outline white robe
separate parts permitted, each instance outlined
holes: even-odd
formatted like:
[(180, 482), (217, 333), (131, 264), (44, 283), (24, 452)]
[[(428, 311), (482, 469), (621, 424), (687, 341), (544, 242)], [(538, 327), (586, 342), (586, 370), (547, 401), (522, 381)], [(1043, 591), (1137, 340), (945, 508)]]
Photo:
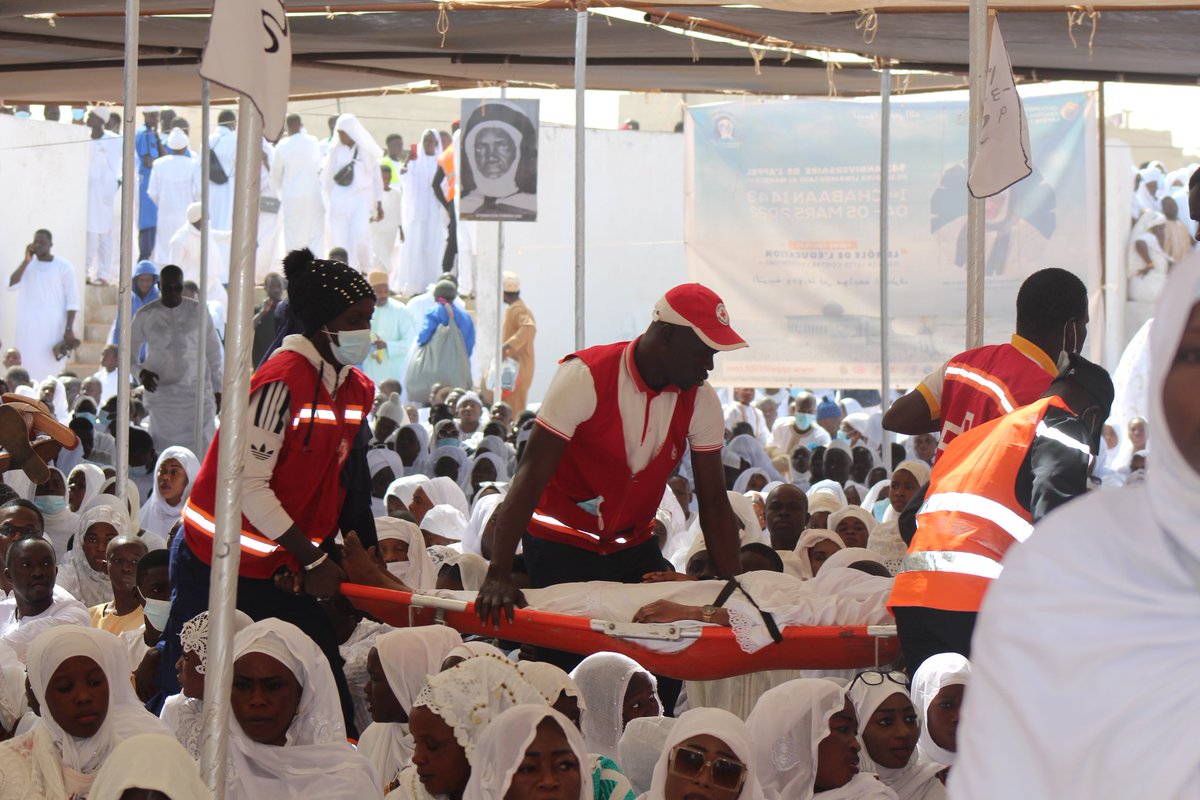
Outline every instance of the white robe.
[(106, 130), (101, 138), (89, 140), (88, 200), (87, 233), (111, 235), (114, 221), (114, 205), (116, 194), (120, 187), (122, 167), (122, 138)]
[(13, 649), (19, 659), (24, 663), (29, 649), (33, 642), (42, 632), (58, 625), (71, 624), (92, 627), (91, 616), (84, 605), (59, 586), (55, 586), (52, 604), (47, 610), (39, 614), (20, 618), (16, 618), (16, 599), (11, 596), (0, 602), (0, 641)]
[(169, 263), (171, 237), (181, 227), (187, 223), (187, 209), (190, 204), (200, 199), (201, 189), (198, 162), (186, 156), (170, 154), (156, 159), (153, 163), (147, 190), (148, 197), (157, 205), (157, 234), (152, 259), (157, 265), (165, 265)]
[[(170, 239), (170, 263), (179, 266), (183, 272), (185, 281), (190, 280), (200, 285), (201, 231), (190, 223), (185, 223)], [(227, 303), (227, 293), (223, 285), (228, 283), (228, 262), (223, 256), (216, 233), (210, 228), (208, 254), (208, 300)]]
[[(376, 213), (376, 204), (382, 201), (383, 187), (378, 158), (366, 147), (349, 147), (340, 142), (328, 152), (322, 170), (322, 182), (326, 200), (330, 247), (342, 247), (347, 250), (350, 265), (361, 271), (368, 271), (373, 263), (369, 218)], [(338, 185), (333, 177), (354, 159), (353, 181), (349, 186)]]
[[(157, 391), (145, 393), (144, 402), (149, 412), (150, 426), (156, 449), (160, 452), (171, 445), (181, 445), (190, 448), (200, 457), (214, 434), (215, 403), (213, 393), (221, 391), (222, 369), (222, 350), (206, 308), (189, 298), (183, 298), (179, 306), (167, 309), (160, 299), (144, 306), (133, 319), (131, 344), (134, 352), (139, 352), (142, 345), (147, 344), (147, 357), (133, 369), (147, 369), (159, 375)], [(205, 426), (200, 443), (196, 443), (196, 404), (201, 383), (206, 378), (209, 385), (203, 392), (205, 408)], [(198, 363), (200, 313), (205, 315), (208, 340), (206, 348), (207, 376)]]
[[(15, 345), (22, 355), (22, 364), (35, 382), (59, 373), (67, 363), (55, 359), (51, 349), (63, 339), (68, 311), (79, 311), (80, 302), (74, 269), (71, 263), (59, 256), (52, 256), (50, 261), (42, 261), (35, 257), (29, 262), (19, 283), (8, 289), (19, 293), (16, 312)], [(83, 332), (76, 328), (76, 336)]]
[(319, 176), (323, 154), (316, 138), (303, 132), (282, 139), (276, 148), (270, 173), (271, 183), (282, 203), (284, 248), (288, 251), (307, 247), (319, 256), (324, 256), (324, 220), (325, 212)]
[(404, 224), (406, 243), (402, 251), (399, 279), (391, 288), (406, 295), (412, 295), (422, 291), (427, 285), (435, 281), (440, 273), (448, 232), (448, 218), (446, 212), (433, 193), (432, 181), (438, 167), (436, 158), (443, 152), (439, 142), (434, 155), (426, 155), (419, 141), (417, 158), (409, 162), (407, 171), (403, 177), (404, 187)]
[(384, 214), (382, 218), (370, 224), (374, 258), (373, 268), (387, 272), (390, 280), (397, 270), (398, 256), (398, 249), (404, 246), (398, 241), (402, 215), (402, 189), (399, 185), (384, 189), (381, 202)]
[(404, 382), (411, 350), (419, 332), (419, 324), (404, 304), (392, 297), (383, 307), (376, 307), (371, 322), (371, 333), (387, 342), (386, 350), (372, 352), (361, 366), (362, 371), (377, 384), (389, 378)]
[(220, 124), (210, 138), (210, 146), (212, 153), (221, 164), (228, 179), (226, 183), (220, 185), (210, 182), (209, 189), (209, 203), (210, 227), (225, 230), (232, 230), (234, 176), (236, 163), (236, 132)]
[[(263, 210), (260, 203), (257, 231), (257, 248), (255, 270), (255, 283), (260, 286), (270, 271), (280, 271), (281, 267), (276, 264), (276, 253), (279, 241), (279, 211), (270, 212)], [(279, 199), (270, 179), (270, 169), (275, 157), (275, 148), (264, 138), (262, 142), (262, 152), (260, 164), (260, 198)]]

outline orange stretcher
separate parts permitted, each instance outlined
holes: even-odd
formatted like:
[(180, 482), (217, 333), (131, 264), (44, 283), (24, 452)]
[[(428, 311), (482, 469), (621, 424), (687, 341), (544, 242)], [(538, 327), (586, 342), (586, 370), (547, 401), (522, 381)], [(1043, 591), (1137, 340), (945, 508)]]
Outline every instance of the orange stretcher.
[[(626, 654), (654, 673), (685, 680), (714, 680), (760, 671), (782, 669), (850, 669), (869, 668), (889, 663), (900, 650), (895, 626), (841, 626), (785, 627), (781, 630), (783, 641), (768, 645), (754, 653), (743, 652), (730, 628), (710, 626), (691, 628), (666, 623), (648, 624), (598, 620), (530, 609), (516, 609), (513, 623), (504, 622), (499, 629), (481, 622), (474, 612), (475, 603), (347, 583), (340, 589), (358, 608), (397, 628), (445, 623), (465, 635), (481, 635), (581, 654), (609, 651)], [(678, 652), (664, 652), (639, 645), (636, 640), (675, 641), (694, 638), (694, 642)]]

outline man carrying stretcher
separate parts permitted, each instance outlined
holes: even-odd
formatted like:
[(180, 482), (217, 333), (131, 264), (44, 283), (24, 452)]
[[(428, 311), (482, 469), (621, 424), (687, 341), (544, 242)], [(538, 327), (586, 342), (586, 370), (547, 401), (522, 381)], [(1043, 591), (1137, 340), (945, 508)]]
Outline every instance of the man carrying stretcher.
[(738, 522), (727, 498), (721, 452), (724, 442), (724, 418), (716, 392), (706, 382), (715, 354), (748, 346), (730, 325), (725, 306), (716, 294), (700, 284), (684, 284), (671, 289), (655, 305), (651, 325), (636, 340), (588, 348), (564, 357), (547, 392), (508, 495), (498, 513), (491, 564), (474, 606), (483, 621), (498, 625), (503, 616), (512, 621), (514, 608), (525, 602), (512, 577), (512, 561), (521, 542), (532, 588), (592, 580), (640, 583), (644, 574), (661, 569), (662, 558), (652, 526), (668, 480), (690, 445), (701, 530), (718, 576), (739, 573)]

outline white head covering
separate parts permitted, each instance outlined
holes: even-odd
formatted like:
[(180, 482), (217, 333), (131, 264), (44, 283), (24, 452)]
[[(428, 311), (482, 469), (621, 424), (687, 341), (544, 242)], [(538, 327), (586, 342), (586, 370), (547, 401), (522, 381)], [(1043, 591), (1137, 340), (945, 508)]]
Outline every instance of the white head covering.
[(553, 709), (543, 705), (517, 705), (501, 712), (487, 725), (478, 741), (470, 779), (463, 795), (463, 800), (504, 800), (527, 749), (535, 738), (538, 726), (546, 719), (553, 720), (562, 731), (579, 765), (580, 783), (579, 800), (593, 800), (593, 782), (590, 759), (581, 734), (567, 718)]
[(399, 437), (401, 431), (407, 429), (413, 431), (418, 443), (418, 453), (412, 465), (405, 466), (405, 475), (410, 476), (424, 476), (429, 468), (427, 458), (427, 454), (429, 450), (429, 433), (425, 427), (418, 423), (408, 423), (401, 426), (389, 441)]
[(665, 790), (671, 753), (675, 747), (695, 736), (706, 734), (716, 737), (726, 744), (737, 758), (747, 766), (747, 778), (735, 800), (760, 800), (764, 797), (756, 772), (756, 748), (746, 723), (726, 710), (715, 708), (694, 708), (682, 714), (672, 728), (654, 768), (650, 789), (647, 796), (648, 800), (665, 800)]
[(941, 690), (948, 686), (969, 683), (971, 663), (959, 653), (941, 653), (925, 660), (913, 676), (912, 685), (912, 698), (922, 722), (922, 727), (918, 748), (925, 756), (944, 766), (953, 765), (957, 754), (946, 750), (935, 743), (930, 734), (927, 722), (929, 706)]
[(391, 467), (393, 474), (393, 480), (389, 487), (395, 483), (395, 479), (403, 478), (404, 466), (400, 457), (393, 449), (385, 447), (375, 447), (367, 450), (367, 460), (370, 473), (372, 478), (385, 467)]
[(449, 505), (436, 505), (427, 512), (420, 523), (421, 530), (456, 541), (461, 540), (467, 526), (467, 520), (459, 510)]
[(855, 547), (841, 549), (828, 557), (822, 566), (822, 571), (834, 568), (849, 567), (853, 564), (863, 561), (869, 561), (886, 566), (885, 559), (879, 554), (866, 548)]
[(750, 490), (748, 486), (750, 479), (759, 474), (766, 479), (768, 483), (773, 482), (765, 470), (757, 467), (752, 467), (745, 470), (739, 474), (733, 485), (732, 491), (739, 494), (744, 494)]
[[(727, 491), (730, 505), (741, 525), (739, 532), (739, 547), (756, 542), (769, 544), (769, 540), (759, 524), (752, 502), (745, 496), (733, 491)], [(695, 516), (689, 531), (691, 542), (681, 561), (675, 564), (678, 569), (685, 570), (688, 562), (698, 553), (706, 549), (706, 544), (700, 529), (699, 515)], [(679, 553), (674, 558), (678, 562)]]
[(879, 774), (881, 780), (903, 800), (915, 800), (925, 797), (925, 789), (944, 767), (920, 757), (915, 748), (907, 764), (899, 768), (887, 768), (876, 763), (870, 757), (862, 735), (878, 707), (895, 694), (901, 694), (907, 699), (909, 695), (906, 685), (907, 676), (899, 672), (892, 672), (889, 677), (883, 677), (881, 683), (872, 686), (859, 678), (853, 681), (848, 690), (848, 695), (855, 708), (859, 726), (861, 750), (860, 755), (860, 771)]
[[(140, 528), (140, 518), (141, 498), (140, 491), (132, 479), (127, 479), (124, 500), (125, 507), (130, 524), (130, 533), (136, 534)], [(108, 490), (115, 487), (116, 477), (105, 480), (102, 486), (100, 494), (107, 494)], [(113, 497), (116, 495), (107, 495)]]
[(181, 128), (173, 128), (167, 138), (167, 147), (172, 150), (183, 150), (189, 148), (189, 138), (186, 132)]
[(115, 747), (98, 773), (88, 796), (89, 800), (120, 800), (125, 791), (132, 789), (142, 789), (158, 791), (174, 800), (210, 800), (212, 794), (199, 776), (198, 765), (187, 750), (171, 735), (146, 733), (128, 738)]
[(496, 454), (486, 450), (482, 450), (477, 452), (474, 458), (471, 462), (468, 474), (468, 484), (470, 481), (470, 476), (473, 472), (475, 467), (482, 460), (486, 460), (491, 462), (495, 468), (497, 477), (495, 478), (495, 482), (505, 482), (509, 480), (507, 461)]
[(53, 416), (60, 422), (64, 424), (69, 423), (71, 416), (67, 401), (65, 389), (62, 381), (54, 376), (47, 376), (42, 380), (37, 395), (40, 400), (41, 394), (40, 389), (53, 384), (53, 392), (50, 401), (45, 403), (49, 408)]
[(832, 513), (829, 518), (827, 524), (827, 528), (836, 532), (837, 525), (843, 520), (850, 518), (854, 518), (860, 520), (866, 526), (868, 537), (874, 529), (876, 525), (876, 521), (873, 515), (866, 509), (861, 506), (849, 505), (844, 508)]
[(473, 769), (476, 763), (476, 746), (483, 730), (493, 718), (502, 712), (516, 705), (529, 704), (546, 706), (542, 696), (523, 679), (513, 664), (504, 660), (484, 657), (468, 659), (450, 669), (432, 676), (414, 701), (413, 707), (425, 706), (439, 716), (454, 732), (456, 741), (463, 749)]
[(822, 541), (830, 541), (837, 545), (838, 550), (844, 549), (845, 545), (839, 536), (831, 529), (807, 529), (799, 539), (794, 551), (799, 558), (800, 576), (802, 580), (814, 577), (809, 557), (809, 552), (814, 545)]
[[(481, 197), (506, 198), (518, 193), (516, 178), (523, 152), (522, 146), (524, 135), (514, 126), (499, 118), (485, 116), (467, 130), (463, 148), (458, 152), (463, 152), (468, 160), (477, 191)], [(510, 137), (513, 143), (515, 156), (507, 171), (501, 175), (493, 178), (484, 175), (476, 161), (474, 144), (480, 134), (490, 129), (502, 131)], [(514, 113), (524, 115), (522, 111), (507, 103), (492, 101), (488, 101), (489, 105), (510, 109)]]
[(361, 152), (371, 158), (378, 159), (383, 155), (383, 150), (355, 115), (343, 112), (338, 118), (335, 124), (335, 133), (344, 132), (352, 139)]
[(861, 507), (869, 511), (874, 515), (874, 506), (879, 502), (882, 491), (890, 486), (891, 481), (890, 477), (878, 481), (872, 485), (860, 504)]
[[(470, 513), (469, 505), (460, 484), (447, 477), (436, 477), (429, 480), (429, 484), (421, 487), (428, 498), (434, 506), (441, 505), (447, 505), (452, 506), (460, 512), (464, 519), (463, 527), (465, 530), (465, 519)], [(434, 454), (434, 463), (439, 456), (438, 453), (444, 449), (448, 450), (453, 448), (438, 448)], [(462, 454), (462, 464), (469, 464), (465, 455), (460, 448), (458, 453)]]
[(512, 660), (500, 649), (486, 642), (474, 640), (463, 642), (450, 650), (446, 655), (442, 662), (452, 657), (457, 657), (467, 660), (480, 657), (500, 660), (512, 664)]
[(561, 695), (575, 698), (578, 702), (579, 711), (585, 712), (587, 707), (581, 691), (565, 671), (547, 662), (521, 661), (516, 665), (523, 678), (538, 691), (549, 705), (556, 703)]
[(617, 745), (624, 728), (623, 705), (629, 683), (635, 674), (642, 673), (649, 678), (657, 700), (657, 682), (654, 676), (629, 657), (611, 652), (600, 652), (587, 656), (569, 675), (581, 691), (588, 710), (582, 719), (582, 730), (591, 752), (615, 759)]
[[(62, 756), (62, 775), (69, 781), (85, 786), (91, 782), (86, 776), (94, 776), (110, 753), (121, 741), (141, 733), (167, 734), (165, 727), (136, 698), (129, 677), (132, 671), (126, 646), (119, 638), (107, 632), (75, 625), (63, 625), (45, 631), (32, 643), (27, 661), (29, 683), (43, 713), (39, 728), (48, 735)], [(87, 656), (100, 667), (107, 679), (109, 695), (108, 711), (97, 733), (89, 738), (76, 738), (66, 733), (49, 712), (46, 700), (47, 688), (55, 672), (64, 661), (75, 656)]]
[[(416, 142), (416, 157), (409, 161), (407, 165), (403, 213), (406, 220), (427, 220), (438, 204), (436, 197), (430, 189), (438, 167), (437, 159), (443, 151), (440, 135), (433, 129), (425, 129)], [(431, 133), (435, 143), (433, 155), (426, 155), (424, 147), (424, 139)]]
[(458, 566), (462, 585), (464, 591), (478, 591), (484, 582), (489, 566), (487, 561), (478, 555), (471, 553), (447, 552), (443, 565)]
[(234, 660), (250, 653), (261, 653), (272, 657), (292, 672), (302, 689), (299, 705), (286, 736), (286, 745), (281, 747), (258, 743), (248, 737), (231, 713), (229, 735), (229, 767), (226, 771), (226, 797), (246, 800), (285, 796), (303, 796), (355, 800), (378, 795), (379, 788), (369, 763), (348, 744), (338, 694), (327, 659), (312, 639), (290, 623), (269, 617), (253, 624), (236, 634), (234, 641)]
[(845, 690), (832, 681), (821, 679), (798, 679), (786, 682), (767, 691), (759, 698), (747, 721), (754, 744), (756, 772), (765, 796), (774, 800), (806, 800), (813, 797), (819, 744), (830, 732), (829, 719), (845, 706)]
[(749, 467), (761, 469), (766, 475), (769, 481), (782, 480), (782, 476), (776, 471), (769, 457), (760, 442), (749, 434), (743, 434), (733, 437), (726, 445), (726, 449), (748, 463)]
[(13, 649), (6, 643), (0, 641), (0, 727), (9, 731), (13, 730), (15, 724), (24, 714), (27, 709), (27, 701), (25, 689), (26, 670)]
[(85, 492), (78, 509), (80, 512), (96, 497), (100, 494), (101, 488), (105, 481), (105, 477), (102, 469), (96, 465), (84, 463), (74, 467), (68, 475), (68, 495), (70, 481), (77, 473), (82, 474), (85, 482)]
[(649, 791), (656, 764), (666, 749), (666, 744), (677, 721), (670, 717), (646, 717), (632, 719), (626, 726), (618, 745), (618, 761), (636, 794), (640, 796)]
[(901, 462), (894, 467), (892, 474), (900, 470), (908, 471), (916, 479), (918, 486), (928, 483), (931, 472), (930, 466), (922, 461), (914, 459), (910, 459)]
[(414, 591), (429, 591), (436, 587), (437, 573), (427, 551), (418, 525), (408, 521), (389, 517), (376, 518), (377, 537), (381, 541), (387, 539), (398, 539), (408, 543), (408, 562), (393, 562), (387, 564), (387, 571)]
[(462, 538), (462, 545), (464, 552), (471, 553), (482, 556), (481, 547), (481, 539), (484, 531), (491, 518), (504, 499), (504, 494), (492, 494), (476, 499), (473, 506), (466, 530)]
[(389, 419), (395, 422), (399, 425), (406, 426), (408, 418), (401, 401), (400, 395), (396, 392), (392, 392), (377, 409), (375, 413), (375, 417)]
[[(189, 495), (200, 467), (199, 459), (186, 447), (174, 446), (165, 449), (156, 461), (154, 474), (155, 478), (151, 495), (141, 514), (142, 526), (146, 531), (167, 537), (171, 528), (181, 515), (184, 503)], [(187, 475), (187, 482), (178, 504), (172, 506), (159, 494), (157, 474), (164, 462), (172, 459), (179, 463)]]
[(385, 504), (387, 497), (393, 496), (400, 500), (407, 509), (411, 505), (414, 493), (417, 488), (428, 485), (431, 480), (423, 474), (398, 478), (390, 484), (385, 494)]
[(839, 508), (847, 505), (847, 499), (843, 487), (835, 481), (830, 479), (824, 479), (812, 485), (806, 493), (810, 501), (810, 513), (812, 510), (811, 503), (820, 492), (832, 493), (840, 503)]
[(100, 494), (85, 507), (81, 508), (78, 527), (73, 548), (68, 552), (65, 563), (71, 567), (77, 580), (77, 586), (70, 587), (72, 592), (78, 591), (77, 599), (88, 607), (112, 600), (112, 589), (107, 572), (95, 570), (89, 563), (83, 547), (83, 540), (89, 528), (96, 523), (107, 523), (114, 527), (118, 536), (134, 534), (123, 502), (112, 495)]
[[(179, 635), (182, 652), (192, 652), (196, 654), (199, 662), (195, 669), (198, 674), (204, 675), (206, 670), (209, 630), (209, 612), (205, 610), (183, 624)], [(243, 630), (253, 624), (253, 620), (245, 613), (234, 609), (234, 626), (235, 634)]]

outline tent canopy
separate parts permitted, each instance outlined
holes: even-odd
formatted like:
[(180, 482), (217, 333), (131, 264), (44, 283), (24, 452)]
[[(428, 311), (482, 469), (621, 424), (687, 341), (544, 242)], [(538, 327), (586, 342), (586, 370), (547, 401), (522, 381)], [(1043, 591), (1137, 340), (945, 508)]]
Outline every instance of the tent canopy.
[[(857, 4), (835, 0), (764, 0), (768, 8), (660, 2), (593, 6), (598, 12), (588, 30), (588, 88), (657, 91), (824, 95), (834, 89), (840, 95), (877, 94), (880, 83), (872, 62), (853, 58), (832, 70), (810, 51), (850, 52), (919, 72), (897, 79), (896, 89), (962, 88), (967, 59), (967, 16), (961, 3), (893, 1), (876, 2), (879, 16), (844, 10)], [(439, 3), (404, 0), (369, 5), (342, 0), (311, 7), (289, 3), (294, 59), (291, 92), (295, 96), (341, 93), (426, 81), (448, 89), (503, 82), (564, 88), (572, 85), (575, 15), (565, 0), (545, 0), (534, 6), (516, 0)], [(1025, 2), (1020, 8), (1047, 8), (1047, 12), (1015, 11), (1002, 13), (1006, 43), (1019, 74), (1036, 79), (1067, 78), (1194, 83), (1200, 62), (1194, 43), (1200, 33), (1200, 12), (1187, 10), (1110, 11), (1098, 16), (1061, 11), (1064, 6)], [(0, 89), (6, 102), (84, 103), (122, 100), (123, 3), (106, 0), (10, 0), (0, 12)], [(208, 13), (194, 0), (146, 0), (142, 5), (139, 103), (196, 102), (198, 95), (197, 66), (208, 31)], [(727, 38), (717, 41), (679, 34), (689, 28)], [(617, 6), (625, 11), (622, 17), (607, 16)]]

